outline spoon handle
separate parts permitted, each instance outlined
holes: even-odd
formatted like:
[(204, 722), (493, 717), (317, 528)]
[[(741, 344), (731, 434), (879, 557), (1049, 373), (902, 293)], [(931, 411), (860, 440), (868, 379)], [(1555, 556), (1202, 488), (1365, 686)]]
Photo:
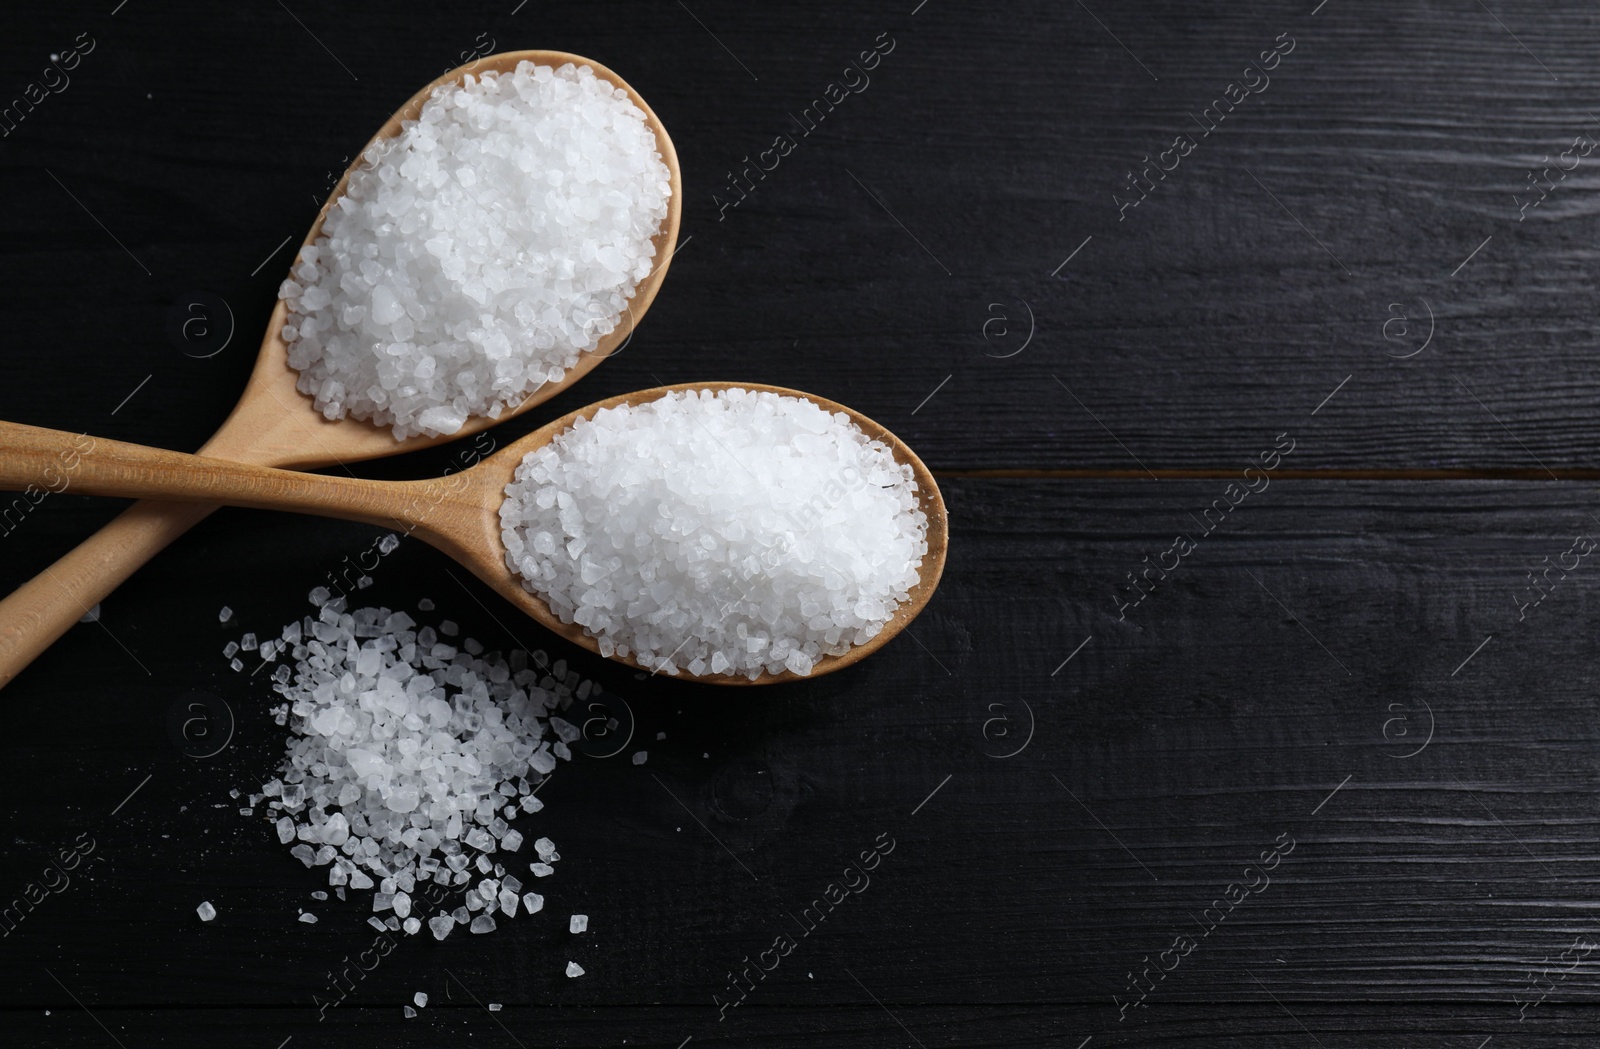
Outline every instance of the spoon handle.
[(71, 490), (79, 494), (162, 499), (292, 511), (387, 526), (417, 521), (419, 507), (425, 508), (446, 489), (435, 482), (385, 482), (274, 469), (0, 421), (0, 489), (55, 492)]
[[(1, 689), (146, 562), (216, 509), (212, 504), (137, 502), (9, 595), (0, 600), (0, 685)], [(11, 516), (45, 498), (42, 487), (27, 497), (0, 498), (0, 534), (22, 523)]]

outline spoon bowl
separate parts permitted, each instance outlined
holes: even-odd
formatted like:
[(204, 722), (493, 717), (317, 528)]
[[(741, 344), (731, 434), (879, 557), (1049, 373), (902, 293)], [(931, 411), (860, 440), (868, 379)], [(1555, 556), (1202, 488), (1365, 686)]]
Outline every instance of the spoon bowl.
[[(297, 389), (298, 372), (289, 365), (282, 330), (289, 316), (285, 302), (277, 301), (245, 390), (229, 417), (199, 451), (203, 456), (265, 466), (315, 468), (400, 454), (475, 434), (538, 405), (565, 391), (626, 343), (658, 292), (676, 248), (682, 205), (681, 172), (673, 143), (656, 114), (633, 88), (605, 66), (580, 56), (558, 51), (526, 50), (490, 55), (440, 76), (412, 96), (373, 136), (333, 188), (300, 247), (311, 245), (321, 235), (324, 218), (370, 149), (401, 134), (403, 121), (415, 119), (429, 96), (439, 87), (487, 72), (510, 73), (520, 61), (558, 67), (568, 62), (591, 66), (596, 76), (622, 89), (645, 116), (671, 180), (667, 215), (653, 241), (658, 265), (637, 287), (619, 325), (566, 371), (561, 382), (545, 384), (496, 418), (473, 417), (455, 434), (394, 439), (389, 429), (349, 417), (330, 421), (315, 409), (312, 398)], [(165, 505), (140, 501), (0, 603), (0, 688), (137, 569), (217, 507), (204, 502)]]
[[(563, 621), (507, 567), (499, 514), (507, 486), (524, 458), (599, 409), (647, 403), (673, 392), (739, 388), (807, 399), (830, 412), (845, 412), (861, 430), (889, 446), (897, 463), (911, 466), (919, 505), (928, 522), (928, 551), (918, 569), (918, 581), (878, 635), (840, 655), (820, 657), (809, 675), (764, 672), (754, 679), (733, 674), (686, 675), (687, 680), (726, 685), (766, 684), (817, 677), (846, 667), (877, 651), (923, 610), (942, 576), (948, 543), (947, 510), (932, 474), (909, 447), (877, 423), (841, 404), (798, 391), (754, 383), (706, 382), (667, 386), (611, 397), (558, 418), (458, 474), (424, 481), (390, 482), (298, 473), (93, 439), (85, 450), (78, 435), (0, 422), (0, 487), (35, 484), (73, 456), (72, 486), (82, 494), (150, 496), (311, 513), (400, 529), (442, 550), (534, 620), (570, 642), (599, 654), (599, 642), (579, 625)], [(612, 655), (612, 659), (646, 670), (634, 658)]]
[(545, 384), (497, 417), (473, 416), (454, 434), (394, 439), (388, 428), (350, 417), (330, 421), (315, 409), (312, 398), (297, 389), (298, 372), (290, 366), (282, 330), (288, 318), (287, 306), (280, 298), (271, 316), (246, 392), (219, 432), (200, 450), (200, 454), (290, 468), (313, 468), (390, 456), (476, 434), (563, 393), (624, 344), (656, 296), (675, 250), (682, 208), (681, 174), (674, 147), (659, 119), (632, 87), (603, 65), (566, 52), (528, 50), (495, 54), (446, 73), (421, 89), (380, 128), (333, 188), (300, 247), (315, 244), (331, 206), (343, 195), (351, 175), (362, 166), (367, 151), (401, 134), (403, 122), (416, 119), (427, 99), (440, 87), (489, 72), (510, 74), (521, 61), (557, 67), (566, 63), (591, 66), (596, 76), (623, 89), (644, 115), (655, 136), (672, 185), (667, 217), (653, 240), (658, 264), (637, 287), (620, 324), (565, 372), (561, 382)]

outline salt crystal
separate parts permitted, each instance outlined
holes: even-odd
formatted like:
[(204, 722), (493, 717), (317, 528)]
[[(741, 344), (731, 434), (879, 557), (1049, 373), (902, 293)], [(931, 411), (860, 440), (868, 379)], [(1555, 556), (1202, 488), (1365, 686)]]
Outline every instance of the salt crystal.
[(487, 1006), (488, 1011), (493, 1012), (498, 1012), (502, 1010), (502, 1003), (490, 1002)]
[(575, 934), (581, 933), (586, 931), (588, 927), (588, 916), (583, 914), (572, 914), (569, 919), (569, 929), (570, 933)]
[[(499, 511), (507, 566), (561, 619), (597, 639), (602, 655), (623, 654), (645, 668), (668, 674), (809, 675), (820, 659), (845, 653), (879, 635), (916, 584), (927, 549), (928, 525), (911, 465), (897, 462), (889, 445), (807, 398), (736, 389), (670, 392), (652, 401), (597, 410), (523, 458)], [(550, 726), (569, 744), (567, 723), (552, 717)], [(535, 758), (530, 763), (542, 773), (554, 766)]]
[(530, 914), (536, 913), (543, 909), (544, 899), (541, 894), (529, 892), (523, 895), (522, 902), (525, 910)]
[(424, 992), (419, 991), (414, 994), (413, 1001), (418, 1008), (425, 1008), (428, 1002), (428, 995)]
[(240, 651), (240, 647), (237, 642), (231, 641), (224, 646), (223, 653), (226, 658), (232, 658)]
[(547, 382), (557, 381), (622, 322), (638, 282), (657, 268), (653, 238), (668, 213), (671, 179), (642, 110), (587, 65), (554, 68), (523, 62), (512, 73), (487, 72), (435, 91), (397, 137), (373, 148), (352, 171), (342, 195), (279, 293), (290, 314), (284, 330), (290, 365), (300, 371), (298, 386), (327, 418), (352, 416), (390, 427), (396, 437), (457, 432), (471, 416), (496, 416)]
[(417, 606), (418, 609), (425, 612), (434, 610), (435, 604), (431, 599), (423, 598), (418, 601)]
[(413, 916), (407, 918), (403, 923), (404, 931), (409, 935), (416, 935), (421, 929), (421, 921), (417, 917)]
[(549, 837), (540, 837), (535, 842), (535, 851), (542, 860), (547, 860), (556, 853), (556, 848), (554, 843)]
[(428, 925), (436, 940), (443, 940), (452, 931), (456, 924), (454, 920), (447, 916), (439, 916), (429, 920)]
[[(526, 839), (506, 821), (520, 812), (543, 808), (529, 792), (530, 758), (547, 730), (542, 720), (548, 710), (570, 702), (578, 675), (534, 688), (532, 671), (515, 671), (497, 655), (461, 654), (451, 646), (447, 670), (434, 655), (438, 637), (403, 613), (380, 609), (344, 610), (344, 598), (324, 598), (318, 618), (304, 622), (316, 637), (295, 644), (291, 678), (273, 687), (287, 701), (278, 711), (293, 729), (280, 777), (261, 786), (262, 798), (274, 798), (276, 835), (307, 866), (327, 865), (329, 886), (372, 891), (372, 910), (392, 912), (381, 927), (420, 931), (418, 882), (464, 887), (473, 879), (468, 869), (492, 875), (453, 916), (466, 925), (496, 909), (510, 916), (521, 886), (486, 854), (490, 850), (516, 851)], [(549, 863), (555, 861), (554, 847), (546, 838)]]
[(298, 920), (303, 923), (312, 924), (317, 923), (318, 918), (313, 914), (307, 912), (305, 913), (301, 913)]
[(220, 610), (218, 614), (218, 621), (221, 623), (227, 623), (231, 618), (233, 614), (231, 607), (224, 605)]
[(259, 646), (256, 634), (252, 632), (247, 632), (240, 638), (240, 648), (247, 652), (256, 650)]
[(217, 913), (214, 907), (208, 900), (198, 905), (197, 909), (197, 913), (201, 921), (209, 922), (214, 919)]
[(497, 927), (493, 917), (485, 914), (473, 918), (470, 927), (470, 931), (475, 934), (482, 934), (491, 932)]
[(418, 1015), (417, 1011), (410, 1005), (405, 1005), (403, 1008), (403, 1014), (407, 1019), (414, 1018)]
[(531, 864), (531, 870), (535, 877), (543, 878), (553, 874), (554, 868), (547, 863), (539, 862), (535, 862)]
[(230, 661), (230, 668), (236, 672), (239, 672), (243, 670), (243, 663), (236, 657)]
[(312, 898), (319, 901), (325, 901), (329, 898), (327, 892), (323, 890), (316, 890), (311, 893)]
[(633, 753), (631, 760), (633, 764), (637, 766), (645, 764), (648, 758), (648, 752), (643, 750)]
[(569, 961), (566, 967), (566, 975), (570, 978), (575, 978), (584, 974), (585, 970), (575, 962)]

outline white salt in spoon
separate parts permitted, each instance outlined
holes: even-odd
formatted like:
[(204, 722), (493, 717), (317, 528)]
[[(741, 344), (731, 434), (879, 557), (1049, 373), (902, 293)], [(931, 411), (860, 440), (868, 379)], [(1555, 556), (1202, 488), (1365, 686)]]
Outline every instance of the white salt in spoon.
[[(508, 569), (499, 512), (506, 488), (524, 457), (601, 408), (648, 403), (670, 392), (737, 388), (808, 399), (830, 413), (843, 412), (866, 433), (889, 446), (896, 462), (912, 467), (919, 508), (926, 515), (928, 551), (919, 567), (917, 583), (877, 636), (841, 655), (819, 657), (809, 678), (847, 667), (881, 648), (925, 608), (941, 576), (948, 544), (947, 511), (933, 476), (909, 447), (878, 424), (843, 405), (798, 391), (759, 384), (714, 382), (673, 385), (611, 397), (556, 419), (467, 470), (445, 478), (399, 482), (299, 473), (97, 439), (84, 451), (85, 439), (71, 433), (0, 422), (0, 488), (21, 488), (61, 469), (64, 455), (78, 458), (71, 487), (81, 494), (169, 499), (308, 513), (403, 530), (442, 550), (538, 622), (571, 642), (598, 654), (599, 642), (576, 623), (564, 623)], [(750, 678), (726, 674), (684, 675), (685, 680), (732, 685), (765, 684), (803, 678), (787, 671)], [(634, 659), (613, 655), (617, 661), (639, 667)]]
[[(638, 285), (618, 328), (581, 356), (560, 382), (545, 385), (497, 418), (473, 417), (455, 434), (394, 440), (387, 427), (351, 418), (328, 421), (296, 387), (299, 373), (289, 366), (281, 332), (289, 314), (280, 299), (271, 317), (249, 383), (235, 409), (200, 452), (208, 457), (267, 466), (315, 468), (394, 455), (472, 435), (545, 402), (577, 382), (626, 341), (651, 304), (665, 276), (677, 242), (682, 200), (681, 174), (672, 141), (654, 112), (626, 82), (598, 62), (564, 52), (527, 50), (488, 56), (445, 74), (419, 91), (384, 124), (336, 185), (302, 243), (310, 246), (321, 233), (323, 219), (372, 144), (399, 135), (402, 121), (416, 118), (428, 96), (438, 87), (490, 71), (510, 73), (521, 60), (555, 68), (567, 63), (590, 66), (597, 77), (623, 89), (645, 116), (670, 175), (671, 189), (667, 218), (653, 240), (658, 266)], [(143, 564), (217, 508), (214, 500), (171, 505), (140, 501), (0, 603), (0, 688)], [(60, 473), (47, 490), (59, 490)]]

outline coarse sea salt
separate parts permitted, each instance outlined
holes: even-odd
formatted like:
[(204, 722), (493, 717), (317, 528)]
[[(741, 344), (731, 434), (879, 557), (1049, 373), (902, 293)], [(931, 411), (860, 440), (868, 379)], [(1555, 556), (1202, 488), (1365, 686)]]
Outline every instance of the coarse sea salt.
[(656, 268), (653, 240), (668, 212), (671, 178), (643, 112), (622, 89), (596, 76), (589, 65), (538, 66), (524, 60), (511, 73), (487, 72), (435, 90), (398, 137), (371, 145), (326, 217), (316, 242), (302, 249), (279, 293), (290, 311), (283, 329), (290, 364), (300, 372), (298, 386), (329, 419), (349, 415), (392, 428), (395, 438), (455, 433), (473, 416), (497, 417), (547, 382), (556, 382), (620, 323), (638, 284)]
[(840, 655), (878, 635), (917, 582), (929, 531), (911, 466), (896, 461), (889, 445), (864, 433), (845, 413), (831, 413), (808, 399), (760, 391), (674, 391), (645, 404), (599, 409), (524, 458), (499, 510), (507, 563), (564, 623), (579, 623), (605, 654), (630, 657), (647, 669), (674, 674), (808, 674), (824, 655)]
[[(532, 792), (555, 763), (547, 720), (570, 705), (581, 680), (561, 662), (550, 668), (543, 653), (512, 652), (475, 655), (441, 642), (433, 627), (419, 626), (408, 614), (379, 607), (344, 611), (344, 598), (323, 599), (317, 614), (285, 629), (294, 663), (292, 678), (273, 686), (287, 701), (273, 713), (293, 730), (280, 776), (260, 788), (271, 810), (275, 834), (306, 867), (326, 867), (330, 886), (374, 890), (371, 910), (392, 913), (377, 925), (415, 935), (424, 927), (420, 909), (444, 909), (425, 924), (441, 940), (459, 923), (471, 923), (473, 932), (491, 932), (496, 923), (481, 910), (499, 908), (511, 918), (520, 881), (502, 874), (489, 855), (521, 846), (522, 837), (501, 813), (538, 811)], [(440, 891), (455, 894), (455, 914)]]

